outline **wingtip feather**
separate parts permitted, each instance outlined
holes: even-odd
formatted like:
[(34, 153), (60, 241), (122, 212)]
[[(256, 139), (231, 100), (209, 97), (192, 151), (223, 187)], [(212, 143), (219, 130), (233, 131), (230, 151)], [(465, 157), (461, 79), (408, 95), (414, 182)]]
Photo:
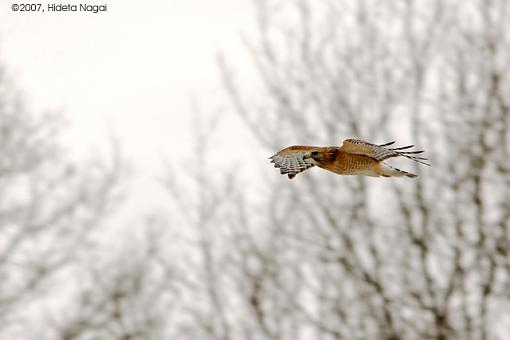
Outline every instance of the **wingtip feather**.
[(390, 149), (396, 151), (399, 150), (403, 150), (408, 149), (414, 147), (414, 145), (407, 145), (409, 146), (405, 146), (396, 148), (392, 148)]

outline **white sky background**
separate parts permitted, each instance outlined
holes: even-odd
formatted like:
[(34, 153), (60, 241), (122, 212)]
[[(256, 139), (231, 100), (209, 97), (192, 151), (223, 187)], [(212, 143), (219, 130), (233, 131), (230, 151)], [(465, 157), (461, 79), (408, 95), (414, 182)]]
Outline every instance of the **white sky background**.
[[(250, 0), (84, 0), (90, 4), (108, 4), (108, 11), (98, 14), (74, 12), (21, 13), (11, 11), (11, 0), (0, 3), (0, 58), (12, 80), (25, 94), (31, 111), (61, 110), (72, 124), (65, 134), (70, 147), (78, 153), (100, 152), (105, 149), (110, 131), (119, 138), (123, 152), (133, 164), (136, 179), (129, 195), (144, 197), (135, 201), (138, 208), (135, 215), (152, 208), (161, 200), (162, 191), (153, 180), (154, 176), (161, 173), (163, 156), (177, 165), (184, 164), (192, 149), (187, 145), (192, 141), (190, 100), (193, 95), (205, 113), (226, 103), (215, 58), (217, 53), (223, 51), (237, 67), (249, 66), (250, 60), (242, 43), (242, 36), (253, 32), (254, 10)], [(233, 154), (231, 139), (236, 139), (238, 149), (251, 143), (248, 138), (235, 138), (248, 135), (242, 131), (240, 120), (230, 113), (223, 121), (218, 149)], [(69, 0), (55, 3), (80, 3), (75, 0)], [(42, 0), (43, 8), (49, 2)]]

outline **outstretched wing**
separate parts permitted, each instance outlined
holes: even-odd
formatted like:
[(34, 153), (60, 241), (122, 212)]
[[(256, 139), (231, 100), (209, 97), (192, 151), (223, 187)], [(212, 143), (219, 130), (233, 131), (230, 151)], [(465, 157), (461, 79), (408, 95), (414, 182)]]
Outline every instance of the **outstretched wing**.
[(414, 146), (412, 145), (396, 148), (388, 148), (388, 146), (393, 145), (395, 141), (379, 145), (378, 145), (355, 139), (345, 139), (340, 149), (340, 150), (352, 154), (360, 154), (368, 156), (380, 161), (390, 158), (402, 156), (422, 164), (430, 166), (430, 164), (426, 163), (427, 158), (415, 156), (417, 154), (423, 153), (425, 151), (401, 151), (406, 150)]
[(287, 174), (290, 180), (294, 177), (299, 173), (304, 171), (314, 166), (310, 159), (303, 159), (304, 154), (309, 151), (314, 149), (318, 149), (318, 147), (308, 146), (292, 146), (284, 149), (278, 152), (272, 156), (270, 158), (275, 167), (280, 169), (281, 174), (283, 175)]

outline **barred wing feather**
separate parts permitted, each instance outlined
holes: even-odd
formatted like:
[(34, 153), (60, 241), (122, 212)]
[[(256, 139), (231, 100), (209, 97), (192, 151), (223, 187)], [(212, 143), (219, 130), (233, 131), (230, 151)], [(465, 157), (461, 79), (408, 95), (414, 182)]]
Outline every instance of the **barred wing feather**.
[(317, 147), (307, 146), (291, 146), (280, 151), (270, 157), (271, 161), (275, 167), (280, 169), (280, 173), (283, 175), (287, 174), (290, 179), (294, 178), (297, 174), (302, 172), (314, 166), (314, 165), (310, 159), (302, 159), (305, 153), (313, 149), (317, 149)]
[(423, 153), (425, 151), (402, 151), (413, 147), (413, 145), (395, 148), (388, 148), (388, 146), (393, 145), (396, 141), (378, 145), (355, 139), (345, 139), (340, 149), (340, 150), (346, 152), (354, 154), (362, 154), (373, 158), (379, 161), (382, 161), (389, 158), (398, 157), (402, 156), (422, 164), (430, 166), (431, 165), (426, 162), (427, 158), (415, 156), (417, 154)]

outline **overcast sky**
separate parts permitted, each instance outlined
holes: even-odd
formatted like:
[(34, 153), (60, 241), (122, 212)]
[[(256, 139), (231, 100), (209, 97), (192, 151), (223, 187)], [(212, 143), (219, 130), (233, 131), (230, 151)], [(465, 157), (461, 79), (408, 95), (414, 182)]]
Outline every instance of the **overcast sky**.
[[(240, 67), (249, 61), (245, 56), (241, 37), (253, 30), (253, 7), (250, 0), (106, 0), (102, 1), (88, 0), (92, 4), (107, 3), (107, 12), (95, 14), (89, 13), (24, 13), (11, 11), (11, 2), (2, 2), (0, 10), (0, 56), (15, 84), (24, 91), (31, 108), (38, 113), (48, 109), (62, 110), (72, 123), (66, 135), (72, 147), (79, 152), (88, 152), (104, 147), (108, 129), (118, 136), (125, 154), (134, 162), (138, 172), (147, 181), (159, 170), (162, 156), (171, 156), (177, 163), (188, 151), (187, 145), (190, 141), (190, 96), (194, 96), (204, 110), (224, 103), (215, 56), (221, 50)], [(239, 121), (229, 115), (223, 129), (239, 132)], [(70, 0), (62, 3), (79, 3)]]

